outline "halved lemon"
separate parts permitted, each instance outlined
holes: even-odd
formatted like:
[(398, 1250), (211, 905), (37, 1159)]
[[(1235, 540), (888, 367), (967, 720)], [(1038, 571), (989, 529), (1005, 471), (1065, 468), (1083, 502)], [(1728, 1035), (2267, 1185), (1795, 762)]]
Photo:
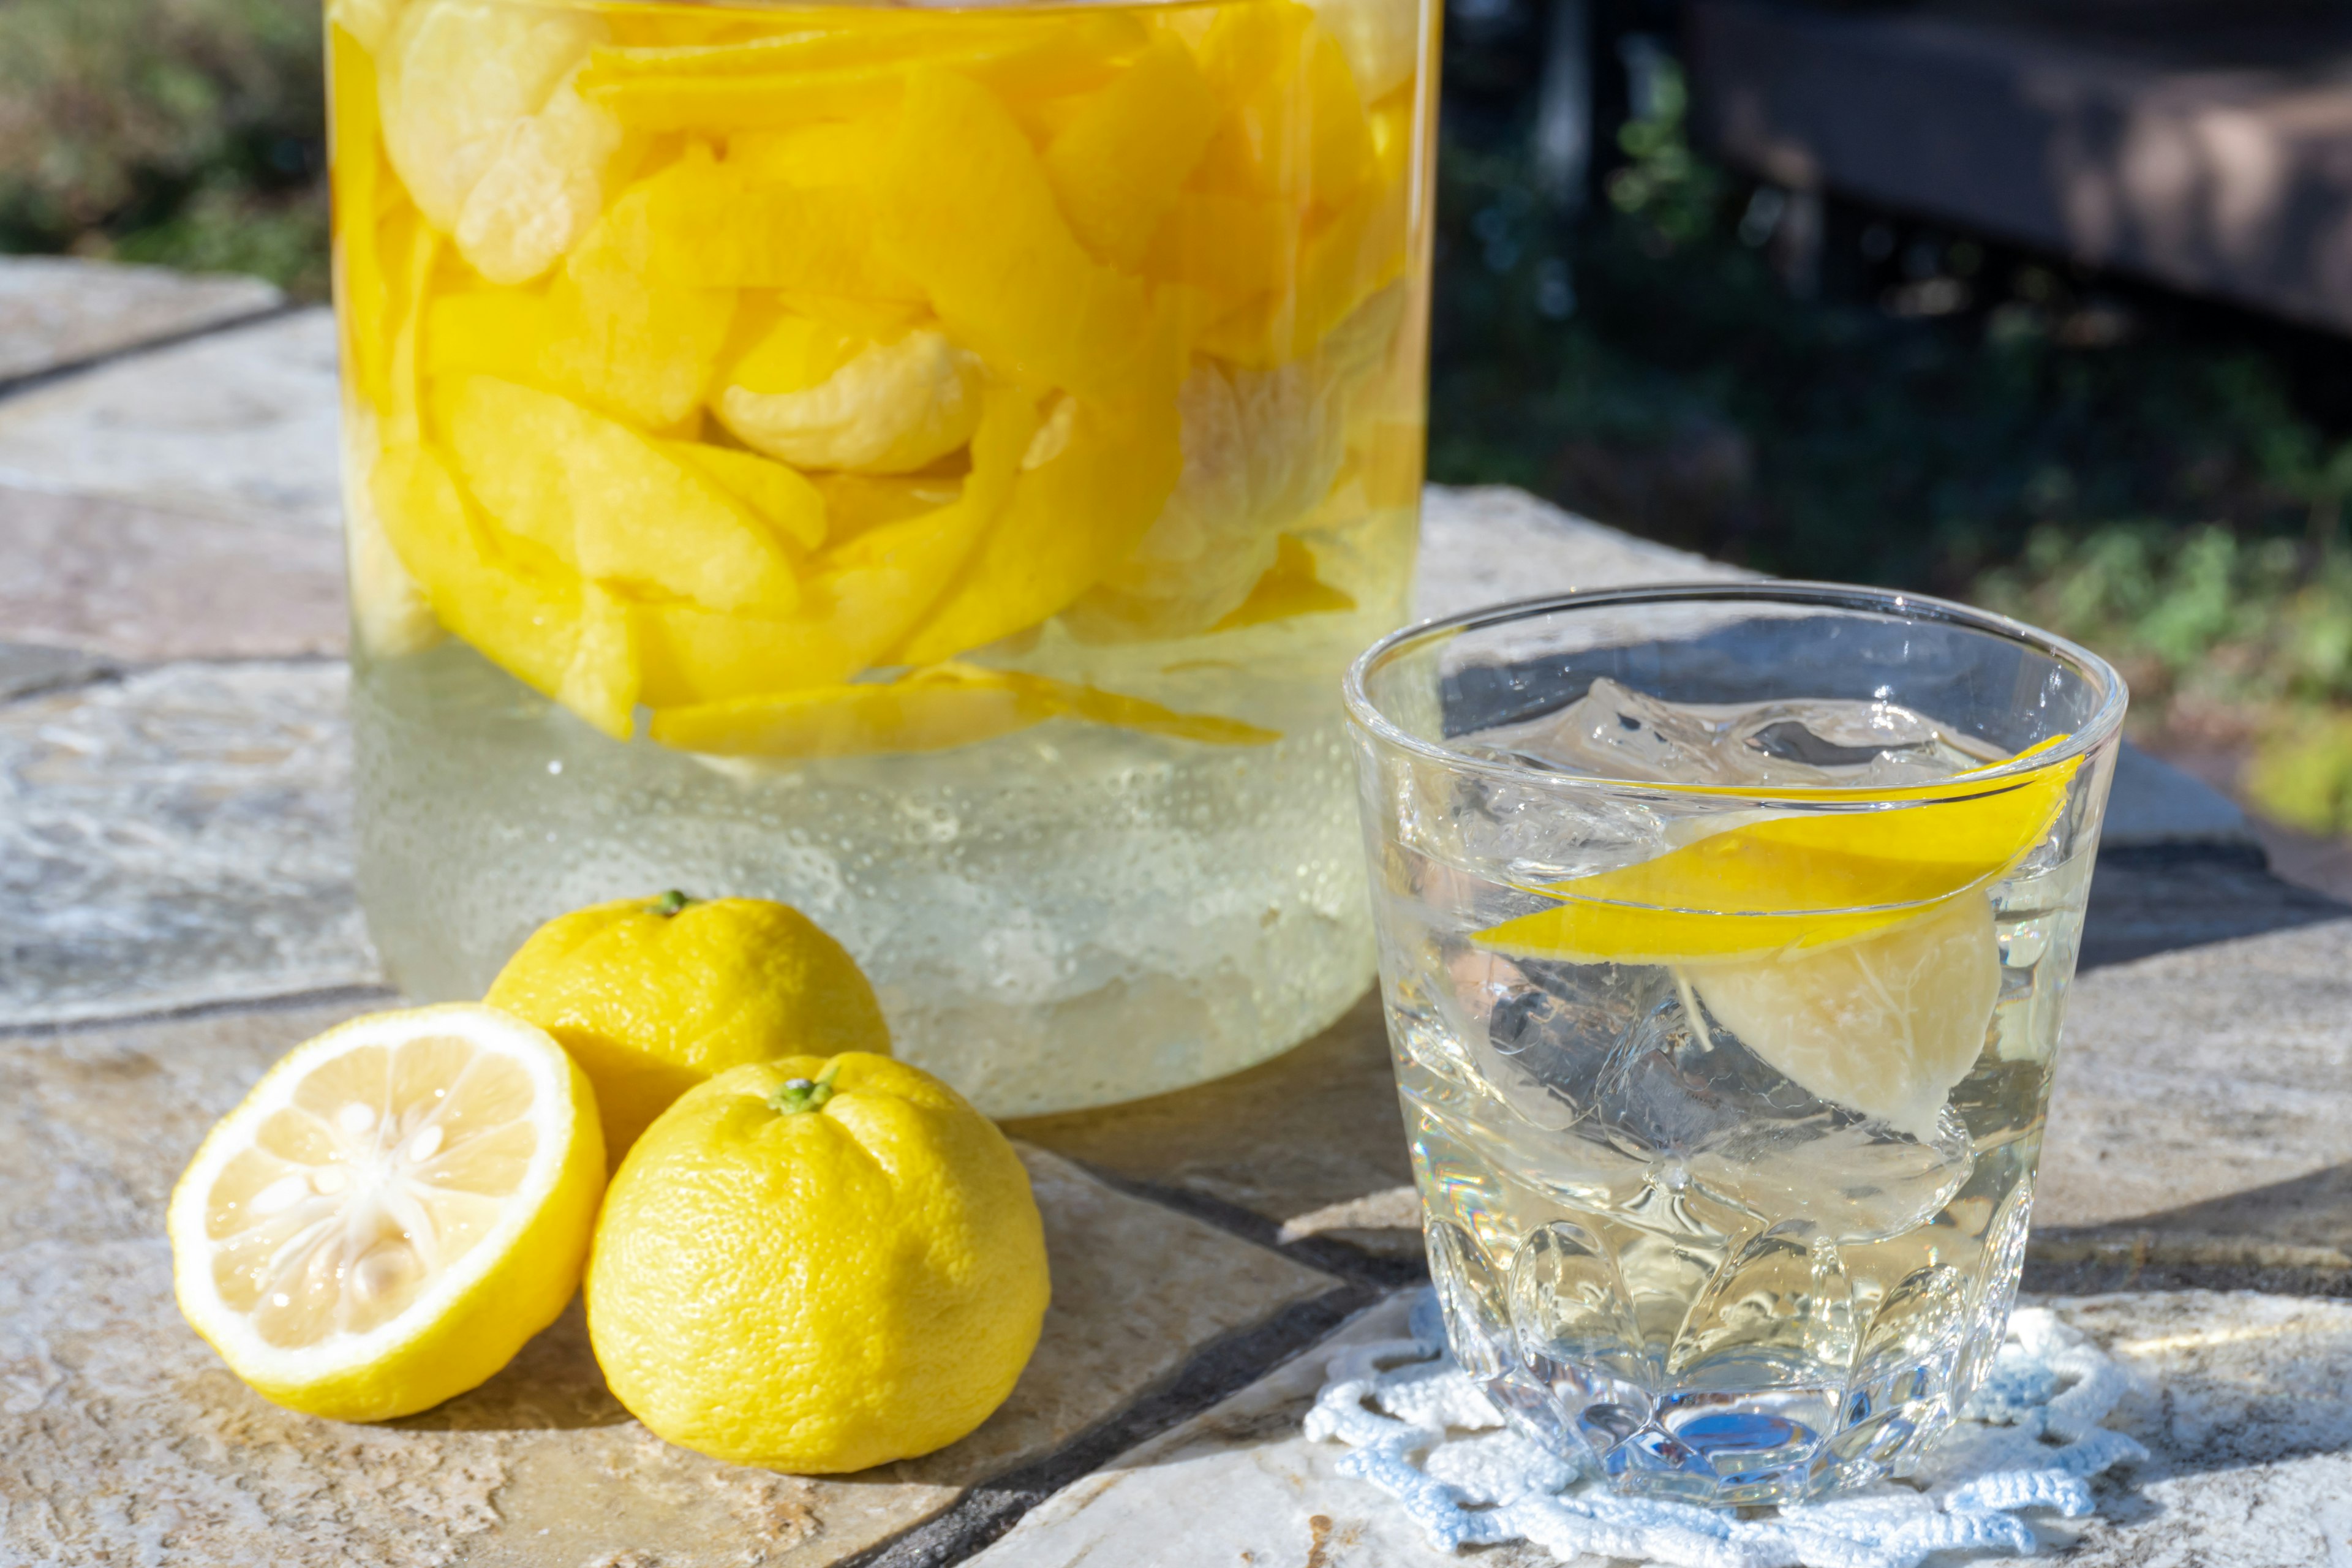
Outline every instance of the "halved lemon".
[(250, 1386), (287, 1407), (342, 1420), (380, 1420), (425, 1409), (483, 1383), (561, 1312), (580, 1282), (605, 1168), (591, 1084), (546, 1032), (482, 1005), (456, 1005), (363, 1016), (294, 1048), (213, 1129), (176, 1188), (168, 1211), (177, 1298), (187, 1321)]

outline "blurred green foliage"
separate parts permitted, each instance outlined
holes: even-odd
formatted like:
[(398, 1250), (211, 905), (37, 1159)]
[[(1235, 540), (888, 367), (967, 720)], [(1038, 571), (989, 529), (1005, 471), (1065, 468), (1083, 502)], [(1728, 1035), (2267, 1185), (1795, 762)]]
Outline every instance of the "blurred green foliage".
[(2305, 708), (2289, 712), (2258, 747), (2247, 770), (2245, 784), (2250, 798), (2266, 814), (2315, 834), (2352, 835), (2352, 717), (2342, 711)]
[(2315, 833), (2352, 832), (2352, 560), (2337, 545), (2333, 505), (2323, 503), (2318, 538), (2244, 538), (2216, 525), (2113, 524), (2081, 532), (2040, 529), (2030, 538), (2021, 561), (1979, 578), (1975, 597), (1991, 607), (2064, 632), (2105, 654), (2124, 670), (2147, 726), (2217, 730), (2252, 743), (2243, 784), (2251, 799), (2273, 817)]
[(2251, 749), (2245, 786), (2263, 810), (2314, 832), (2352, 832), (2352, 552), (2341, 536), (2352, 478), (2352, 424), (2311, 390), (2352, 384), (2347, 345), (2069, 274), (2062, 266), (1865, 215), (1833, 213), (1811, 271), (1790, 266), (1790, 213), (1783, 195), (1742, 184), (1692, 153), (1682, 131), (1683, 91), (1669, 66), (1649, 93), (1650, 114), (1625, 126), (1597, 209), (1568, 221), (1531, 197), (1528, 157), (1516, 135), (1444, 146), (1431, 437), (1433, 479), (1517, 482), (1613, 524), (1777, 573), (1912, 587), (1976, 600), (2075, 637), (2116, 660), (2135, 689), (2134, 727), (2145, 737)]
[(1736, 183), (1689, 153), (1681, 132), (1681, 92), (1668, 79), (1649, 118), (1627, 125), (1605, 207), (1569, 224), (1532, 199), (1520, 143), (1445, 147), (1432, 426), (1432, 474), (1445, 481), (1503, 477), (1624, 527), (1777, 572), (1967, 594), (1982, 571), (2016, 561), (2036, 529), (2086, 530), (2121, 520), (2222, 523), (2250, 536), (2304, 530), (2333, 444), (2298, 401), (2292, 369), (2263, 347), (2162, 330), (2032, 258), (1989, 258), (1982, 245), (1947, 239), (1865, 274), (1831, 235), (1819, 298), (1793, 295), (1769, 259), (1782, 235), (1760, 221), (1780, 196)]
[(256, 271), (314, 298), (325, 289), (321, 8), (316, 0), (6, 0), (0, 4), (0, 250), (77, 252), (205, 268)]

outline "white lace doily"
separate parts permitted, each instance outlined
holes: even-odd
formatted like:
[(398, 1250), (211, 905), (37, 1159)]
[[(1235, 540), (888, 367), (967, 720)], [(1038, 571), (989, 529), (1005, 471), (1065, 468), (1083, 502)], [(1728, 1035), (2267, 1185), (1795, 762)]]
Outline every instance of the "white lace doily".
[(2095, 1510), (2088, 1479), (2113, 1466), (2147, 1457), (2137, 1441), (2098, 1425), (2130, 1384), (2126, 1373), (2084, 1337), (2042, 1309), (2019, 1309), (1986, 1384), (1906, 1483), (1885, 1482), (1829, 1500), (1781, 1508), (1762, 1518), (1664, 1500), (1620, 1496), (1601, 1478), (1520, 1436), (1447, 1353), (1433, 1295), (1425, 1294), (1413, 1310), (1409, 1338), (1352, 1347), (1336, 1355), (1305, 1429), (1310, 1439), (1339, 1441), (1353, 1449), (1337, 1468), (1391, 1494), (1442, 1549), (1526, 1540), (1566, 1559), (1581, 1552), (1687, 1568), (1914, 1568), (1933, 1552), (1976, 1548), (2032, 1553), (2039, 1542), (2021, 1512), (2042, 1509), (2075, 1518)]

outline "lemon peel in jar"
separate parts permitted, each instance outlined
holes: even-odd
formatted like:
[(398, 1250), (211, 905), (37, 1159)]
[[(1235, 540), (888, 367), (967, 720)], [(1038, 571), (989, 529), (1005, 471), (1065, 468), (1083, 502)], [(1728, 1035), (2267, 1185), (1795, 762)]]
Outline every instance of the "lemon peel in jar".
[(966, 445), (979, 422), (984, 366), (935, 328), (916, 328), (886, 341), (868, 340), (845, 328), (806, 317), (786, 316), (730, 370), (714, 407), (723, 424), (747, 446), (797, 467), (868, 474), (898, 474), (920, 468)]

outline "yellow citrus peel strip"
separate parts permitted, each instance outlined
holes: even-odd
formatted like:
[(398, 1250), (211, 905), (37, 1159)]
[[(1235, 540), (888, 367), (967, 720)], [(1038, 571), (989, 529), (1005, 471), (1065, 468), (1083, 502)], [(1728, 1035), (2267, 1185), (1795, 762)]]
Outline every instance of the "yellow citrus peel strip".
[[(1551, 883), (1536, 889), (1559, 902), (1475, 933), (1479, 943), (1509, 955), (1570, 962), (1687, 966), (1821, 949), (1900, 925), (2007, 871), (2040, 841), (2063, 806), (2080, 757), (1969, 794), (1974, 769), (1934, 784), (1891, 790), (1866, 797), (1873, 810), (1770, 816), (1715, 832), (1638, 864)], [(2019, 754), (2030, 756), (2063, 743), (2061, 734)]]
[(707, 754), (796, 759), (930, 751), (971, 744), (1062, 716), (1209, 744), (1257, 745), (1279, 739), (1277, 732), (1221, 716), (1186, 713), (1139, 698), (1033, 674), (946, 662), (887, 683), (854, 683), (660, 710), (652, 721), (651, 734), (664, 743)]

